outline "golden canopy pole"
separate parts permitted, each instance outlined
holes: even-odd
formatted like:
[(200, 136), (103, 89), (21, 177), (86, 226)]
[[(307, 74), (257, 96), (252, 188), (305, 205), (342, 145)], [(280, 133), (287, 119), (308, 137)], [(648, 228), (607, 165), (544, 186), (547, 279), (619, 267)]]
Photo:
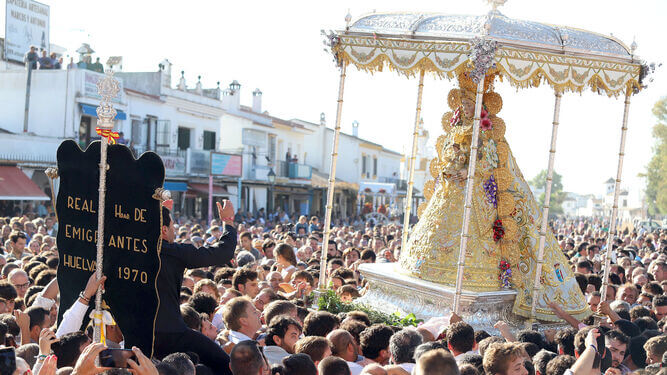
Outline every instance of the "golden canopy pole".
[(409, 163), (409, 177), (406, 196), (406, 201), (404, 211), (404, 220), (401, 247), (403, 250), (407, 244), (409, 227), (412, 208), (412, 201), (414, 180), (415, 162), (417, 150), (419, 124), (421, 120), (421, 110), (423, 91), (424, 77), (425, 73), (423, 69), (420, 72), (415, 119), (413, 133), (411, 155)]
[(472, 200), (472, 193), (474, 185), (474, 178), (476, 167), (477, 156), (479, 136), (480, 121), (482, 106), (485, 77), (482, 75), (477, 86), (475, 108), (471, 142), (470, 155), (468, 162), (468, 169), (465, 189), (464, 212), (461, 233), (460, 247), (457, 266), (457, 273), (455, 289), (455, 294), (453, 310), (456, 314), (460, 314), (460, 300), (461, 296), (466, 253), (469, 236), (469, 223), (471, 214)]
[[(107, 148), (109, 140), (115, 143), (113, 129), (116, 112), (111, 103), (113, 98), (119, 93), (119, 84), (117, 80), (113, 78), (113, 71), (108, 69), (106, 77), (98, 81), (97, 86), (99, 95), (102, 97), (100, 105), (97, 109), (97, 133), (101, 136), (100, 155), (100, 172), (98, 194), (98, 225), (97, 234), (96, 277), (98, 280), (102, 277), (103, 263), (104, 237), (105, 203), (106, 185), (106, 173), (108, 169), (107, 160)], [(94, 329), (93, 342), (101, 342), (102, 338), (102, 288), (98, 287), (95, 298), (94, 323)]]
[(342, 60), (341, 67), (336, 118), (329, 174), (326, 209), (323, 232), (324, 234), (321, 252), (319, 284), (319, 288), (320, 292), (324, 292), (326, 288), (326, 277), (328, 244), (330, 236), (331, 226), (331, 220), (333, 204), (337, 160), (340, 130), (343, 102), (344, 84), (346, 76), (346, 62)]
[(546, 239), (548, 222), (548, 216), (550, 205), (554, 163), (556, 148), (557, 133), (559, 124), (559, 116), (562, 94), (556, 91), (555, 96), (554, 114), (553, 118), (551, 139), (548, 164), (545, 189), (545, 193), (540, 230), (538, 254), (537, 255), (537, 263), (533, 287), (531, 312), (529, 321), (528, 319), (526, 324), (530, 324), (535, 321), (534, 315), (535, 315), (537, 303), (541, 286), (541, 277), (544, 260), (544, 251)]
[(601, 302), (606, 302), (607, 291), (609, 280), (612, 247), (614, 234), (616, 234), (616, 223), (618, 207), (618, 201), (620, 193), (620, 185), (622, 174), (622, 170), (627, 129), (628, 115), (629, 113), (631, 90), (626, 93), (621, 132), (621, 139), (618, 158), (617, 174), (614, 187), (614, 196), (607, 241), (604, 265), (604, 273), (601, 291)]

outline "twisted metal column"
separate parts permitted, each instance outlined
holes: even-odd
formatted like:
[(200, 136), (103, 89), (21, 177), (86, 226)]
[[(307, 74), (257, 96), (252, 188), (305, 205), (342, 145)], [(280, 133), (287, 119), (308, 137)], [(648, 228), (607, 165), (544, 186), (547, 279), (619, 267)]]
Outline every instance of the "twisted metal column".
[(548, 216), (550, 205), (554, 163), (556, 148), (557, 133), (559, 124), (559, 114), (562, 94), (556, 91), (555, 96), (554, 114), (553, 118), (551, 139), (548, 164), (545, 189), (545, 194), (542, 212), (542, 217), (540, 229), (539, 244), (532, 297), (532, 302), (530, 318), (527, 322), (529, 324), (534, 320), (539, 292), (541, 288), (541, 277), (544, 260), (544, 251), (546, 239), (548, 222)]
[(326, 278), (328, 243), (330, 237), (331, 225), (331, 221), (335, 184), (335, 180), (340, 130), (343, 102), (344, 84), (346, 76), (346, 68), (347, 64), (343, 62), (341, 68), (337, 106), (336, 120), (335, 125), (331, 159), (329, 174), (326, 209), (323, 233), (324, 234), (321, 252), (319, 284), (319, 292), (322, 293), (326, 290)]
[[(120, 89), (118, 81), (113, 78), (113, 71), (109, 69), (105, 78), (101, 79), (97, 83), (98, 92), (101, 97), (100, 105), (96, 111), (98, 116), (96, 132), (101, 135), (100, 154), (100, 171), (98, 193), (98, 232), (97, 241), (96, 268), (95, 272), (97, 280), (102, 279), (103, 265), (104, 233), (106, 183), (106, 173), (108, 169), (107, 158), (107, 149), (109, 141), (114, 142), (114, 134), (112, 130), (115, 124), (114, 120), (116, 112), (112, 104), (112, 100), (118, 93)], [(94, 342), (100, 342), (103, 340), (102, 333), (103, 328), (102, 309), (102, 286), (97, 289), (95, 297), (94, 321)]]
[(401, 245), (401, 249), (405, 250), (407, 244), (409, 227), (412, 208), (412, 202), (414, 179), (415, 164), (418, 142), (418, 131), (421, 118), (421, 109), (423, 93), (424, 76), (425, 74), (423, 68), (420, 73), (418, 88), (417, 101), (412, 143), (411, 155), (409, 163), (409, 177), (406, 196), (406, 201), (404, 211), (404, 220)]
[(456, 314), (460, 314), (460, 301), (462, 289), (463, 277), (463, 273), (465, 266), (465, 259), (469, 235), (469, 224), (471, 212), (472, 196), (476, 166), (479, 136), (481, 110), (482, 106), (485, 76), (482, 76), (477, 87), (472, 136), (470, 153), (466, 184), (465, 189), (464, 212), (461, 233), (460, 247), (457, 266), (457, 272), (453, 310)]
[[(106, 186), (107, 154), (108, 139), (103, 136), (101, 140), (100, 159), (100, 168), (98, 204), (98, 232), (97, 243), (96, 266), (95, 274), (98, 280), (102, 277), (103, 263), (104, 235), (105, 202)], [(98, 288), (95, 296), (94, 329), (93, 341), (99, 343), (101, 339), (102, 309), (102, 288)], [(100, 325), (95, 321), (98, 317), (100, 320)]]
[(613, 203), (609, 227), (604, 264), (604, 273), (601, 291), (601, 302), (605, 302), (609, 283), (609, 279), (613, 238), (616, 233), (616, 222), (618, 210), (618, 201), (620, 193), (620, 185), (622, 174), (626, 136), (627, 130), (627, 124), (629, 112), (631, 92), (628, 92), (625, 97), (623, 118), (622, 122), (621, 137), (618, 159), (617, 174), (615, 182)]

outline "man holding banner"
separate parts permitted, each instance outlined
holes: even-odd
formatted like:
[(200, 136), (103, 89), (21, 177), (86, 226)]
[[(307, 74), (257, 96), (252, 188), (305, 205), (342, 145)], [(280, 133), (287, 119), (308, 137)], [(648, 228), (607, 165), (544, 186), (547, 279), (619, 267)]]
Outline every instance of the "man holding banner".
[(174, 242), (175, 236), (174, 222), (168, 209), (163, 206), (162, 247), (161, 257), (162, 263), (157, 282), (160, 302), (157, 318), (155, 341), (155, 354), (159, 359), (173, 352), (194, 352), (198, 354), (202, 363), (218, 374), (232, 374), (229, 365), (229, 357), (219, 345), (198, 331), (192, 330), (187, 327), (181, 315), (180, 308), (180, 289), (182, 284), (184, 270), (212, 266), (221, 266), (227, 263), (232, 259), (237, 242), (237, 235), (233, 223), (234, 211), (231, 201), (225, 200), (223, 205), (216, 203), (221, 221), (225, 223), (225, 230), (219, 241), (208, 247), (197, 248), (190, 244), (180, 244)]

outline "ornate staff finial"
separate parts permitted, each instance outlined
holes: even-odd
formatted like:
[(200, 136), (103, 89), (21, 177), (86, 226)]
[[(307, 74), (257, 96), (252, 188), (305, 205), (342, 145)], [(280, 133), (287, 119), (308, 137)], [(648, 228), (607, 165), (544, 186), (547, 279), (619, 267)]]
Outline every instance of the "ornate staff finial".
[(113, 71), (109, 68), (105, 77), (97, 82), (98, 94), (102, 97), (100, 105), (97, 109), (98, 118), (97, 123), (98, 127), (109, 130), (113, 129), (115, 117), (117, 113), (111, 102), (116, 96), (120, 90), (119, 83), (113, 76)]

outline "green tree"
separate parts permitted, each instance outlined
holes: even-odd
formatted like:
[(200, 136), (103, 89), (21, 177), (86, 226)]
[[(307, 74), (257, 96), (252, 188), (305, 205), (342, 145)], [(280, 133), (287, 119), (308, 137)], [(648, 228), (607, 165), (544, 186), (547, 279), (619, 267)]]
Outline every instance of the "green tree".
[(640, 175), (646, 178), (646, 198), (650, 215), (667, 214), (667, 97), (663, 97), (655, 103), (652, 111), (658, 121), (654, 126), (652, 131), (655, 142), (653, 149), (653, 155), (646, 168), (646, 173)]
[[(551, 191), (549, 214), (563, 214), (562, 203), (566, 199), (566, 195), (563, 191), (562, 176), (554, 171), (553, 175)], [(547, 170), (542, 170), (528, 183), (532, 186), (539, 189), (546, 189), (546, 184)], [(544, 203), (545, 193), (541, 193), (538, 198), (538, 202), (541, 210)]]

